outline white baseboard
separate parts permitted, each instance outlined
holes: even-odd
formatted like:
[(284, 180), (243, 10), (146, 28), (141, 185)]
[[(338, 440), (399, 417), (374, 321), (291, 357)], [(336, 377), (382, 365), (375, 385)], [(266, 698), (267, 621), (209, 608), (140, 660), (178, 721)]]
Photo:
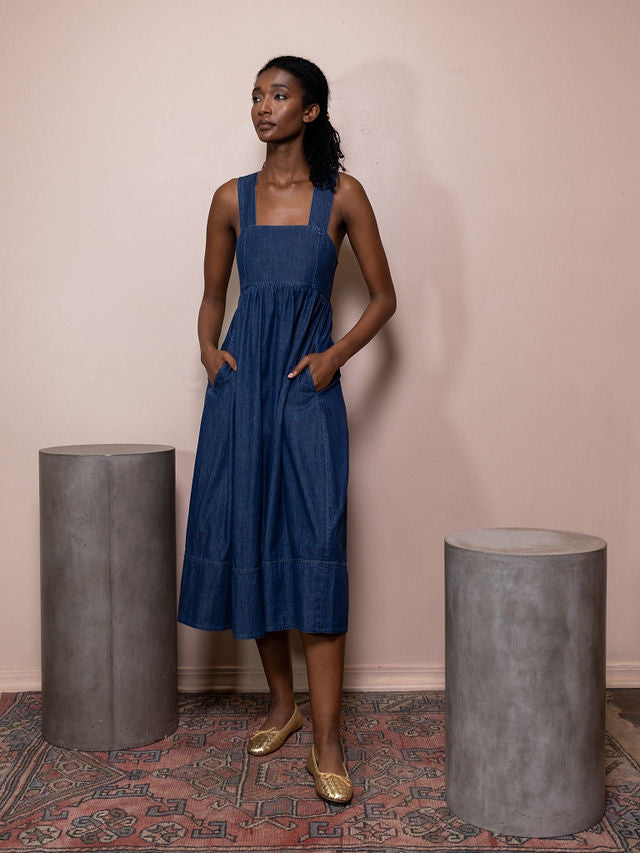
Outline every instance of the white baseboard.
[[(417, 665), (393, 666), (362, 665), (345, 667), (344, 690), (367, 690), (384, 692), (422, 690), (441, 690), (444, 686), (444, 667), (425, 667)], [(265, 677), (261, 667), (210, 666), (206, 667), (178, 667), (178, 688), (180, 692), (193, 693), (214, 691), (221, 692), (266, 692), (267, 688)], [(41, 674), (39, 669), (11, 670), (0, 670), (0, 692), (40, 691), (41, 687)], [(294, 686), (296, 691), (304, 692), (308, 689), (305, 668), (294, 670)]]
[[(400, 666), (353, 665), (345, 667), (344, 690), (389, 692), (396, 691), (443, 690), (444, 686), (444, 667), (412, 665)], [(197, 668), (191, 667), (180, 667), (178, 673), (178, 690), (188, 693), (209, 692), (266, 692), (267, 688), (263, 672), (259, 667), (210, 666)], [(40, 691), (41, 687), (41, 674), (39, 668), (0, 669), (0, 692)], [(609, 664), (606, 673), (607, 688), (640, 688), (640, 664)], [(294, 671), (294, 687), (297, 692), (307, 691), (306, 673), (303, 668)]]
[[(385, 666), (366, 665), (362, 666), (345, 666), (344, 689), (359, 691), (369, 690), (382, 692), (424, 690), (440, 690), (444, 688), (444, 667), (426, 667), (417, 665), (395, 666)], [(180, 667), (178, 675), (178, 685), (181, 692), (192, 693), (214, 691), (245, 692), (267, 692), (267, 686), (264, 674), (260, 667), (212, 667), (197, 668)], [(294, 670), (294, 688), (298, 693), (308, 690), (306, 672), (303, 668)]]
[(7, 692), (12, 692), (41, 691), (41, 672), (40, 668), (26, 668), (24, 669), (0, 669), (0, 693)]
[(622, 688), (640, 688), (640, 664), (609, 664), (606, 670), (606, 686), (611, 689)]

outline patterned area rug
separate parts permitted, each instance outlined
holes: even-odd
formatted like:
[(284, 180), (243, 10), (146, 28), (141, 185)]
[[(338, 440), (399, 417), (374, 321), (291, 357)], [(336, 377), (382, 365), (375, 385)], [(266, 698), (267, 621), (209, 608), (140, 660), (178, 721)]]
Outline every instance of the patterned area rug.
[(180, 726), (172, 736), (146, 747), (112, 752), (70, 751), (44, 743), (40, 731), (40, 693), (32, 693), (4, 694), (0, 705), (0, 850), (4, 853), (31, 851), (176, 851), (291, 851), (300, 847), (309, 853), (432, 850), (504, 851), (518, 848), (528, 851), (640, 851), (640, 765), (613, 735), (607, 733), (607, 802), (605, 818), (597, 825), (579, 834), (542, 840), (492, 834), (452, 816), (444, 801), (444, 694), (440, 692), (397, 694), (348, 693), (344, 698), (345, 747), (356, 795), (350, 805), (334, 806), (318, 799), (305, 765), (311, 742), (308, 702), (299, 701), (306, 724), (277, 753), (257, 759), (244, 750), (248, 734), (260, 722), (266, 710), (266, 696), (229, 694), (183, 695), (180, 700)]

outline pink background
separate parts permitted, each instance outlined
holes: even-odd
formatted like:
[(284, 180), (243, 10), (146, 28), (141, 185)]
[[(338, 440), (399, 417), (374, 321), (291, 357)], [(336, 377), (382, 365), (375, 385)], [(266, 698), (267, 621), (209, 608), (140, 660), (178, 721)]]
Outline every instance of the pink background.
[[(351, 430), (350, 528), (351, 623), (345, 686), (360, 688), (429, 688), (443, 685), (443, 536), (459, 529), (487, 526), (536, 526), (592, 532), (609, 542), (608, 683), (640, 687), (640, 583), (637, 533), (640, 514), (639, 269), (640, 5), (634, 0), (394, 0), (312, 0), (226, 3), (201, 0), (2, 0), (0, 26), (2, 270), (2, 600), (0, 606), (0, 689), (39, 687), (38, 448), (61, 444), (112, 442), (164, 443), (176, 446), (179, 568), (197, 434), (206, 381), (196, 338), (205, 221), (213, 189), (227, 178), (259, 169), (264, 155), (249, 122), (250, 92), (255, 72), (271, 56), (288, 52), (310, 57), (326, 71), (333, 91), (331, 118), (342, 134), (349, 169), (365, 185), (377, 214), (398, 291), (398, 312), (379, 336), (342, 369)], [(180, 628), (180, 687), (264, 688), (254, 644)], [(336, 336), (349, 329), (366, 303), (366, 291), (351, 250), (343, 246), (334, 297)], [(234, 271), (227, 323), (239, 291)], [(297, 651), (297, 687), (305, 686)]]

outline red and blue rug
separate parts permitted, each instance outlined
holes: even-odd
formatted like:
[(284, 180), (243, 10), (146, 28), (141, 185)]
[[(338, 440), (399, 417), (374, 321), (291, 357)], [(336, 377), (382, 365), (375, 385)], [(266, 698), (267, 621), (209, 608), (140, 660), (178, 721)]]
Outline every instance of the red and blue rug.
[(0, 850), (4, 853), (31, 851), (109, 851), (120, 853), (166, 850), (182, 853), (189, 851), (242, 851), (287, 853), (301, 848), (309, 853), (430, 850), (493, 851), (520, 849), (528, 851), (640, 851), (640, 765), (613, 734), (607, 732), (607, 802), (605, 818), (596, 826), (575, 835), (545, 839), (495, 835), (456, 818), (447, 808), (444, 797), (444, 693), (416, 693), (347, 693), (344, 698), (344, 743), (356, 795), (348, 806), (331, 805), (319, 799), (304, 765), (312, 742), (308, 703), (299, 702), (306, 724), (277, 752), (261, 758), (246, 754), (246, 739), (266, 713), (266, 696), (226, 694), (184, 695), (180, 697), (180, 725), (171, 737), (142, 748), (108, 752), (71, 751), (50, 745), (41, 738), (39, 693), (4, 694), (0, 702)]

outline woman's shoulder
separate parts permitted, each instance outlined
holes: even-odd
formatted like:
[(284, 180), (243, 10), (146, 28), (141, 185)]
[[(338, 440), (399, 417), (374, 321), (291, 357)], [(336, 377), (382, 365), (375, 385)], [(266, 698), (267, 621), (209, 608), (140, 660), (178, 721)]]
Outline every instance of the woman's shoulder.
[(367, 197), (363, 184), (355, 177), (351, 174), (343, 172), (337, 174), (336, 183), (336, 199), (341, 203), (356, 203), (364, 201)]
[(223, 200), (230, 197), (237, 192), (237, 188), (238, 178), (236, 177), (226, 181), (217, 187), (214, 192), (214, 199), (217, 198)]
[(335, 195), (335, 200), (343, 213), (347, 218), (350, 214), (355, 214), (365, 206), (369, 205), (368, 197), (361, 182), (351, 174), (340, 172), (337, 177)]
[(235, 204), (237, 207), (237, 201), (238, 185), (240, 181), (244, 181), (253, 178), (256, 173), (252, 173), (239, 177), (235, 177), (228, 180), (216, 188), (213, 196), (214, 200), (224, 204)]
[(336, 178), (336, 194), (339, 193), (343, 194), (356, 193), (360, 191), (365, 191), (361, 183), (356, 177), (349, 173), (345, 172), (338, 172)]
[(217, 187), (214, 192), (211, 204), (211, 209), (219, 213), (225, 213), (232, 216), (237, 212), (238, 206), (237, 190), (238, 178), (232, 178)]

